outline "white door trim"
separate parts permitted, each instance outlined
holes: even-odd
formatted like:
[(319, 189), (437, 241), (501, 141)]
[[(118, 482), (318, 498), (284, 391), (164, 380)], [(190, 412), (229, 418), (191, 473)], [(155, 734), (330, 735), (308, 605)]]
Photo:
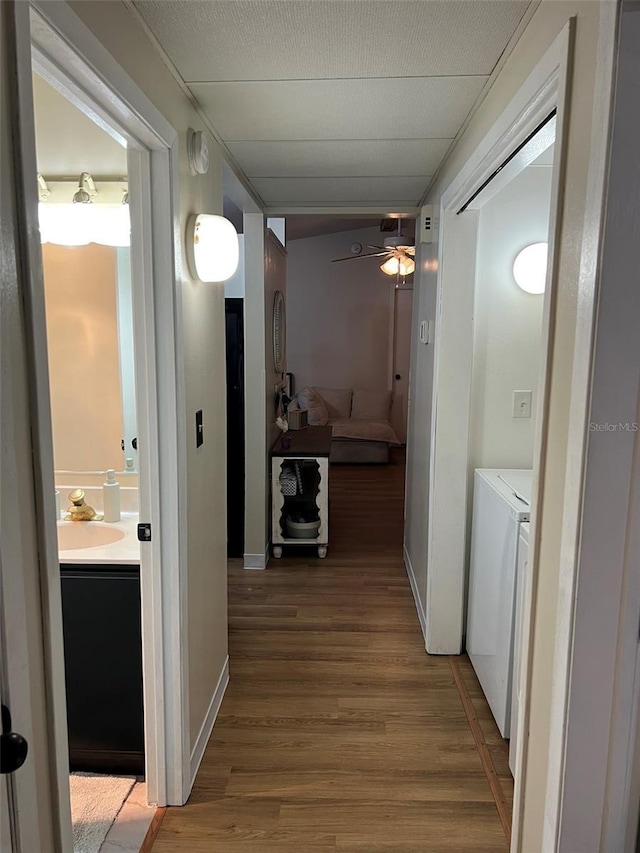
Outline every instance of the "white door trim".
[[(459, 210), (473, 194), (552, 111), (556, 110), (556, 142), (552, 183), (547, 284), (544, 300), (537, 426), (534, 448), (534, 481), (530, 560), (531, 570), (524, 594), (522, 654), (523, 658), (519, 732), (528, 732), (530, 707), (529, 699), (532, 664), (532, 628), (534, 624), (540, 528), (534, 519), (541, 516), (542, 477), (546, 452), (546, 426), (549, 404), (552, 337), (550, 333), (555, 313), (557, 270), (556, 247), (560, 225), (558, 213), (567, 135), (566, 108), (575, 21), (570, 20), (443, 194), (440, 209), (438, 293), (438, 313), (436, 319), (430, 494), (426, 619), (428, 652), (458, 654), (462, 647), (465, 585), (465, 553), (468, 489), (469, 406), (472, 364), (473, 294), (475, 286), (475, 257), (460, 257), (460, 245), (475, 246), (476, 215), (473, 204), (463, 216), (457, 216)], [(520, 851), (528, 741), (522, 737), (516, 752), (516, 779), (511, 850)]]
[[(2, 198), (3, 222), (3, 311), (7, 311), (18, 328), (16, 341), (3, 342), (3, 354), (16, 361), (2, 373), (3, 401), (10, 398), (8, 424), (15, 431), (19, 416), (31, 422), (21, 424), (23, 441), (10, 441), (3, 435), (3, 447), (12, 447), (9, 466), (3, 458), (2, 525), (2, 582), (0, 666), (5, 666), (3, 692), (8, 689), (14, 727), (28, 739), (30, 755), (22, 768), (6, 780), (11, 796), (11, 816), (19, 851), (37, 850), (46, 853), (73, 847), (69, 802), (67, 722), (62, 635), (61, 589), (54, 512), (53, 446), (47, 369), (46, 336), (34, 334), (34, 328), (45, 329), (45, 312), (37, 208), (37, 195), (32, 178), (36, 165), (28, 4), (2, 4), (2, 53), (10, 26), (16, 55), (3, 63), (2, 73), (12, 64), (11, 75), (16, 72), (15, 87), (3, 91), (13, 109), (17, 132), (12, 146), (3, 140), (2, 182), (5, 196), (9, 180), (14, 198), (11, 214)], [(11, 620), (18, 620), (20, 627), (15, 631)], [(56, 644), (48, 641), (50, 636), (60, 639)], [(53, 741), (58, 749), (48, 748)]]
[[(177, 133), (66, 3), (32, 0), (32, 36), (38, 69), (73, 98), (84, 111), (90, 110), (107, 127), (126, 140), (129, 147), (129, 181), (132, 188), (132, 234), (143, 248), (142, 254), (132, 251), (137, 344), (136, 363), (138, 394), (141, 483), (141, 520), (152, 523), (153, 539), (150, 544), (141, 544), (141, 565), (143, 652), (145, 675), (145, 740), (149, 800), (159, 805), (182, 804), (189, 794), (190, 772), (187, 645), (182, 639), (187, 632), (186, 565), (186, 450), (181, 305), (176, 266), (179, 262), (180, 228), (178, 205)], [(34, 340), (45, 340), (43, 324), (34, 327)]]
[[(587, 450), (582, 510), (578, 533), (580, 549), (575, 572), (563, 568), (559, 612), (568, 626), (566, 643), (570, 664), (564, 684), (556, 684), (553, 710), (562, 750), (559, 763), (550, 770), (549, 788), (559, 803), (549, 815), (548, 849), (592, 853), (635, 853), (638, 827), (639, 744), (636, 733), (638, 705), (638, 634), (640, 622), (640, 434), (637, 430), (640, 419), (640, 291), (637, 285), (637, 270), (640, 263), (637, 204), (640, 188), (637, 154), (640, 143), (640, 124), (635, 106), (640, 96), (640, 8), (637, 3), (622, 3), (619, 25), (611, 140), (607, 145), (606, 195), (600, 252), (591, 262), (599, 266), (599, 290), (591, 375), (592, 387), (586, 421), (578, 426), (585, 434)], [(629, 425), (629, 429), (609, 429), (605, 426)], [(606, 129), (606, 116), (598, 116)]]

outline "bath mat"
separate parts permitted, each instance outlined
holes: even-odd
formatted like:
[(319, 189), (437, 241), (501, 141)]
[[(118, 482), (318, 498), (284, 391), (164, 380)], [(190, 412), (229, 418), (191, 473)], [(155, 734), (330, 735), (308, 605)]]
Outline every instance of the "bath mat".
[(111, 825), (115, 819), (135, 782), (135, 778), (107, 776), (90, 774), (75, 773), (70, 775), (70, 787), (74, 853), (98, 853)]

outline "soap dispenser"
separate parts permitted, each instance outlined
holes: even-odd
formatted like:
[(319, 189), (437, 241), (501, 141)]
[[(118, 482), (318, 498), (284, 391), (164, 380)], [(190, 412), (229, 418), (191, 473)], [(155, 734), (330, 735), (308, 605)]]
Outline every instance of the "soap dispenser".
[(106, 481), (103, 485), (103, 497), (104, 521), (109, 522), (115, 522), (120, 521), (121, 516), (120, 511), (120, 487), (115, 478), (115, 472), (112, 468), (106, 471)]

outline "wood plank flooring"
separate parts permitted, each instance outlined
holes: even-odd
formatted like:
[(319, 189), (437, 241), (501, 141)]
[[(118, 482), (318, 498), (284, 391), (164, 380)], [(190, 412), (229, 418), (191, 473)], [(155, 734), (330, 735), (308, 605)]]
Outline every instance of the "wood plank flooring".
[[(263, 572), (247, 571), (232, 564), (229, 576), (231, 680), (189, 802), (183, 809), (168, 808), (152, 853), (330, 853), (505, 853), (509, 846), (448, 657), (427, 657), (402, 559), (403, 456), (396, 451), (389, 466), (332, 466), (329, 557), (318, 561), (314, 552), (292, 552)], [(506, 751), (467, 658), (456, 658), (508, 810), (513, 796)]]

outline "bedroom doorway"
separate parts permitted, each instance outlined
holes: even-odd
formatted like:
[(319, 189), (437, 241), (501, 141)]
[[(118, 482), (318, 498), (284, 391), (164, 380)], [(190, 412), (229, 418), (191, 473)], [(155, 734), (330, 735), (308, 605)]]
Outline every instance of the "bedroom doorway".
[[(390, 444), (403, 446), (406, 442), (408, 388), (412, 323), (412, 299), (415, 244), (415, 220), (398, 215), (372, 214), (358, 218), (339, 216), (295, 215), (286, 217), (287, 271), (287, 370), (292, 374), (296, 393), (312, 388), (325, 390), (333, 418), (338, 420), (368, 418), (388, 421), (396, 434)], [(332, 461), (381, 461), (382, 456), (363, 453), (340, 452), (338, 445), (332, 453)], [(355, 399), (360, 390), (385, 396), (384, 401), (371, 399), (369, 405)], [(335, 424), (334, 439), (351, 438), (356, 442), (360, 436), (351, 430), (341, 435), (341, 426)], [(342, 400), (344, 391), (350, 394), (349, 400)]]

